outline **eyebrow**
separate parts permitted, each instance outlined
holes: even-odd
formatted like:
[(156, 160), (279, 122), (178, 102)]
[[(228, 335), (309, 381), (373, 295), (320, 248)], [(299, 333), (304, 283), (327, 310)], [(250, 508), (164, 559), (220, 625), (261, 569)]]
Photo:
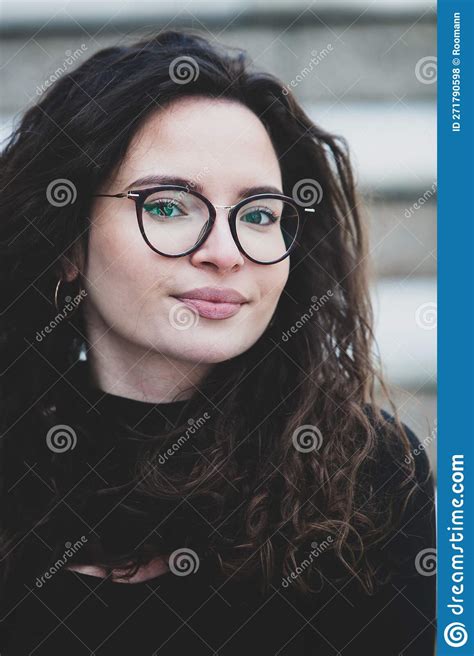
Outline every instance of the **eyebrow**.
[[(153, 174), (139, 178), (127, 186), (123, 191), (123, 193), (139, 187), (151, 185), (175, 185), (188, 187), (204, 195), (204, 188), (199, 182), (190, 180), (177, 176)], [(284, 194), (279, 188), (271, 185), (260, 185), (241, 188), (238, 192), (238, 198), (244, 198), (253, 194), (266, 193), (271, 193)]]

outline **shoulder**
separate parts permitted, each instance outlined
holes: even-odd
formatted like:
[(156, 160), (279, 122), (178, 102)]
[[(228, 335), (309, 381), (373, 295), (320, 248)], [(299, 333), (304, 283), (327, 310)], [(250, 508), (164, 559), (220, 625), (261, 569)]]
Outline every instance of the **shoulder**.
[[(376, 473), (374, 479), (374, 494), (378, 495), (382, 508), (390, 508), (393, 515), (390, 529), (381, 548), (392, 561), (402, 567), (405, 575), (416, 575), (420, 560), (432, 564), (434, 557), (436, 538), (434, 473), (427, 453), (428, 442), (434, 440), (434, 433), (421, 439), (404, 423), (398, 424), (392, 415), (382, 409), (381, 414), (382, 421), (374, 417), (376, 432)], [(373, 413), (370, 407), (367, 412)]]
[(368, 405), (364, 408), (376, 432), (375, 452), (379, 474), (383, 476), (390, 475), (397, 479), (401, 476), (406, 476), (406, 472), (412, 467), (414, 483), (429, 489), (434, 489), (433, 473), (432, 468), (427, 452), (427, 446), (435, 440), (434, 430), (428, 435), (423, 435), (422, 439), (406, 424), (402, 422), (397, 423), (395, 417), (381, 408), (378, 413), (372, 406)]

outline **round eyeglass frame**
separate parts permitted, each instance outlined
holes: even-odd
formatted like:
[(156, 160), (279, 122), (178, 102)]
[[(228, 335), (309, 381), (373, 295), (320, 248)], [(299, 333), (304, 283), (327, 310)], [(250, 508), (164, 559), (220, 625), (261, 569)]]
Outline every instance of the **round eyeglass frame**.
[[(264, 265), (277, 263), (287, 258), (296, 245), (302, 226), (302, 209), (306, 212), (314, 212), (314, 209), (302, 207), (292, 198), (283, 194), (271, 193), (262, 193), (253, 195), (243, 199), (237, 203), (229, 206), (215, 205), (207, 198), (197, 191), (181, 185), (160, 185), (155, 187), (137, 190), (130, 190), (126, 192), (115, 194), (93, 194), (97, 197), (128, 198), (135, 202), (138, 225), (143, 238), (147, 245), (155, 252), (163, 256), (175, 258), (191, 254), (197, 250), (207, 239), (214, 225), (217, 216), (216, 208), (228, 209), (228, 221), (233, 238), (240, 252), (247, 258), (255, 263)], [(209, 213), (209, 218), (206, 224), (203, 234), (193, 247), (179, 254), (171, 254), (162, 252), (151, 243), (147, 237), (143, 224), (142, 212), (146, 199), (155, 192), (170, 190), (186, 192), (197, 197), (207, 206)], [(236, 226), (236, 219), (239, 209), (251, 201), (265, 198), (272, 198), (281, 200), (290, 204), (297, 210), (298, 224), (293, 241), (286, 253), (278, 259), (267, 262), (257, 260), (246, 253), (238, 238)]]

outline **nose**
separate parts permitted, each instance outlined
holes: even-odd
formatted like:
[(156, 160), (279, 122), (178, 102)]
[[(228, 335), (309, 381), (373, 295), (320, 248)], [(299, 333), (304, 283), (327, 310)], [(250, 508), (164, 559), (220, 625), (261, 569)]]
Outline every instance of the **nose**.
[(245, 258), (239, 250), (232, 235), (228, 219), (228, 208), (222, 208), (217, 211), (215, 221), (210, 233), (205, 241), (198, 250), (191, 254), (191, 261), (194, 266), (201, 267), (208, 267), (223, 271), (230, 271), (237, 270), (242, 267), (245, 262)]

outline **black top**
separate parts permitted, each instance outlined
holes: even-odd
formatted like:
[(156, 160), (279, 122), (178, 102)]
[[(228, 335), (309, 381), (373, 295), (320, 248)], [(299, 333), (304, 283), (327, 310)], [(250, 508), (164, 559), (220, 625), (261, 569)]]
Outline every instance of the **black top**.
[[(36, 655), (103, 656), (124, 654), (143, 655), (251, 655), (344, 656), (365, 654), (369, 656), (433, 656), (435, 636), (435, 577), (428, 561), (435, 545), (434, 494), (427, 457), (422, 448), (416, 456), (419, 488), (410, 505), (401, 530), (391, 537), (384, 548), (388, 563), (403, 559), (409, 563), (402, 573), (369, 597), (355, 579), (348, 576), (346, 583), (336, 586), (328, 579), (321, 590), (302, 598), (295, 594), (291, 583), (276, 583), (265, 597), (259, 596), (258, 588), (250, 582), (238, 583), (231, 580), (217, 586), (210, 581), (204, 564), (191, 574), (181, 575), (170, 571), (154, 579), (135, 584), (119, 583), (59, 567), (48, 579), (25, 580), (22, 594), (7, 613), (0, 638), (0, 656)], [(188, 406), (186, 400), (156, 405), (96, 391), (95, 400), (102, 414), (112, 422), (119, 414), (133, 426), (145, 427), (167, 421), (173, 423)], [(397, 466), (394, 462), (384, 465), (380, 480), (388, 480)], [(407, 429), (414, 449), (420, 446), (419, 439)]]

